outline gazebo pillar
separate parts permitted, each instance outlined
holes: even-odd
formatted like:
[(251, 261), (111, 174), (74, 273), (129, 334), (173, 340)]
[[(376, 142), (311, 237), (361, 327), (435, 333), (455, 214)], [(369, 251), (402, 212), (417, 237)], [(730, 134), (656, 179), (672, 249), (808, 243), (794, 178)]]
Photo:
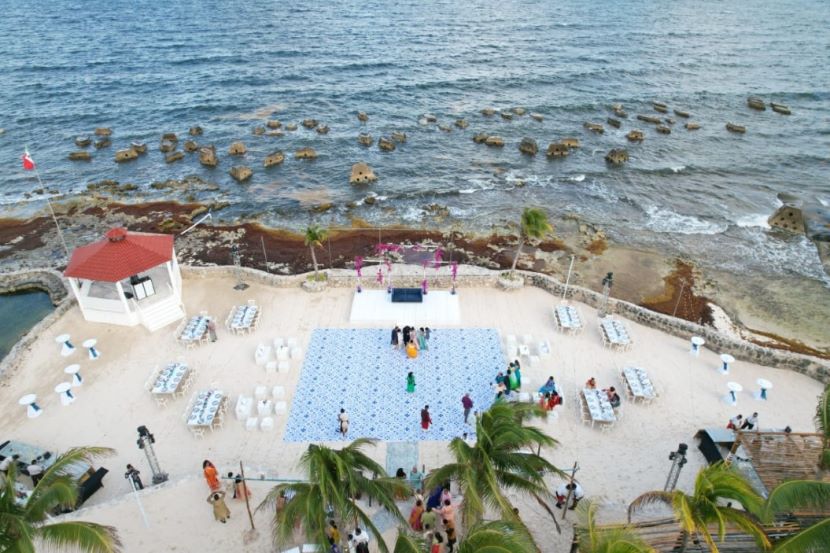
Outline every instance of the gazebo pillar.
[(119, 280), (115, 283), (118, 295), (125, 309), (125, 314), (130, 314), (131, 310), (122, 286), (121, 282)]
[(172, 266), (172, 261), (167, 261), (165, 264), (168, 274), (173, 290), (174, 294), (179, 295), (180, 293), (178, 289), (178, 285), (173, 273)]
[(86, 320), (87, 316), (82, 300), (82, 296), (77, 282), (75, 278), (70, 277), (68, 279), (70, 286), (77, 301), (80, 310)]

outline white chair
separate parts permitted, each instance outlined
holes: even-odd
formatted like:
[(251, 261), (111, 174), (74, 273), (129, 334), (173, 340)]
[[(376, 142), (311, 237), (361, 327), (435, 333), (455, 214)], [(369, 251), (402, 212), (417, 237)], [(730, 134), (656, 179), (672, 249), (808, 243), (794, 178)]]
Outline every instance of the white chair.
[(281, 373), (288, 373), (290, 368), (289, 361), (285, 360), (280, 360), (278, 364), (278, 372)]
[(298, 347), (298, 342), (296, 338), (288, 338), (286, 342), (286, 346), (290, 349), (297, 347)]
[(285, 343), (283, 338), (279, 337), (275, 338), (274, 337), (273, 343), (275, 350), (279, 349), (279, 348), (284, 346)]
[(267, 392), (267, 388), (264, 386), (256, 386), (255, 391), (254, 397), (258, 400), (262, 400), (266, 398)]
[(265, 366), (266, 373), (272, 374), (277, 372), (278, 365), (276, 361), (268, 361)]
[(198, 439), (204, 438), (205, 432), (205, 428), (203, 427), (199, 427), (191, 426), (190, 428), (189, 426), (191, 433), (195, 436), (193, 437), (200, 438)]
[(289, 349), (287, 346), (283, 346), (276, 349), (276, 358), (280, 361), (288, 360), (289, 356)]
[(290, 349), (290, 358), (294, 360), (297, 360), (301, 358), (302, 354), (302, 349), (298, 347), (294, 347)]
[(258, 401), (257, 406), (257, 411), (260, 416), (264, 417), (271, 414), (271, 402), (268, 400), (263, 399), (263, 400)]
[(541, 357), (546, 357), (551, 355), (551, 348), (550, 344), (548, 340), (541, 340), (538, 345), (538, 352)]
[(269, 359), (271, 350), (270, 346), (263, 344), (258, 344), (255, 354), (255, 361), (257, 365), (265, 365)]
[(272, 390), (272, 395), (273, 399), (278, 400), (283, 399), (285, 396), (285, 388), (282, 386), (274, 386)]
[(253, 430), (257, 429), (258, 425), (258, 418), (256, 417), (249, 417), (246, 421), (246, 430)]
[(274, 412), (275, 414), (284, 413), (287, 411), (287, 403), (284, 401), (278, 401), (274, 403)]
[(235, 410), (235, 414), (237, 419), (241, 421), (247, 419), (251, 414), (251, 406), (252, 402), (251, 398), (243, 395), (239, 395)]
[(531, 367), (535, 367), (539, 366), (540, 362), (540, 360), (539, 356), (534, 355), (530, 355), (532, 356), (529, 356), (529, 364)]
[(274, 422), (272, 418), (270, 417), (266, 417), (264, 418), (263, 418), (260, 424), (260, 430), (263, 431), (269, 431), (273, 430), (274, 426)]

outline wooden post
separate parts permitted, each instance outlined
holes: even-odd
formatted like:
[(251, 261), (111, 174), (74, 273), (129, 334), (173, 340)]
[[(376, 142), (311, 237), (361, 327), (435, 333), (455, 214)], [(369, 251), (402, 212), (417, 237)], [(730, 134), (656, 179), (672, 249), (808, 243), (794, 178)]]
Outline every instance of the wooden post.
[(256, 531), (254, 524), (252, 513), (250, 507), (247, 481), (245, 477), (244, 469), (242, 461), (240, 461), (240, 474), (242, 478), (242, 481), (245, 487), (245, 492), (244, 496), (247, 510), (252, 531)]
[(267, 256), (266, 250), (264, 242), (264, 237), (265, 236), (261, 235), (261, 242), (263, 253), (265, 265), (265, 268), (266, 272), (269, 272)]
[[(563, 508), (563, 513), (562, 520), (565, 520), (567, 512), (569, 508), (568, 504), (569, 504), (572, 496), (573, 490), (569, 488), (568, 493), (565, 500)], [(569, 484), (573, 485), (576, 472), (578, 469), (578, 465), (576, 461), (573, 467), (571, 476)]]

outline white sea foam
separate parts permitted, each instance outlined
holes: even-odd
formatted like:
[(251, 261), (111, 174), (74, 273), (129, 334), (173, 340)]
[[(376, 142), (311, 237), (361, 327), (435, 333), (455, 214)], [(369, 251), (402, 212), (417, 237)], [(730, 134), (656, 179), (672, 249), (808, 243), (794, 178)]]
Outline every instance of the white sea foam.
[(459, 194), (472, 194), (481, 189), (467, 188), (469, 189), (462, 189), (458, 190)]
[(671, 171), (675, 173), (678, 173), (686, 169), (686, 166), (684, 165), (677, 165), (679, 166), (674, 166), (670, 167)]
[(737, 226), (746, 228), (749, 227), (770, 228), (768, 222), (768, 215), (764, 214), (750, 214), (738, 218), (734, 221)]
[(585, 180), (586, 176), (585, 174), (580, 174), (575, 176), (569, 177), (565, 179), (572, 182), (582, 182)]
[(718, 234), (725, 231), (729, 226), (724, 223), (717, 223), (703, 220), (693, 216), (680, 214), (668, 209), (651, 206), (645, 209), (648, 219), (645, 226), (652, 231), (664, 233), (695, 234)]

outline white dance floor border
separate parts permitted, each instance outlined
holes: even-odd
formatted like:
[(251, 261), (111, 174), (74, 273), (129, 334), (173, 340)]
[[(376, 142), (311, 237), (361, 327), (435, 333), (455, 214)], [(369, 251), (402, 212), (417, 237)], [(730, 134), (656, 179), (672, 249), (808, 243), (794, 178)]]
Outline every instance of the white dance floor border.
[(426, 294), (422, 303), (392, 303), (390, 294), (382, 290), (365, 290), (360, 293), (354, 292), (350, 318), (350, 323), (379, 323), (422, 326), (420, 325), (457, 325), (461, 322), (459, 298), (458, 294), (454, 295), (447, 291), (431, 291)]

